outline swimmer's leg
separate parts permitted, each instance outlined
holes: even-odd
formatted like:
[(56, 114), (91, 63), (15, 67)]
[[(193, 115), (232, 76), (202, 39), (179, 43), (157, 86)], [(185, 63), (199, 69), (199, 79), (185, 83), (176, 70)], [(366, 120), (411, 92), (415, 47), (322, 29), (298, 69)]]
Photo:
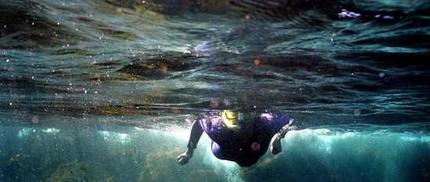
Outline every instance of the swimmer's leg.
[(223, 154), (221, 147), (215, 142), (212, 141), (211, 148), (211, 150), (215, 157), (217, 157), (219, 159), (224, 160), (226, 159)]
[(292, 130), (292, 125), (294, 121), (293, 119), (290, 119), (288, 124), (287, 124), (280, 129), (278, 133), (275, 134), (275, 137), (273, 141), (271, 146), (271, 150), (272, 154), (276, 155), (282, 151), (281, 139), (283, 139), (288, 131)]

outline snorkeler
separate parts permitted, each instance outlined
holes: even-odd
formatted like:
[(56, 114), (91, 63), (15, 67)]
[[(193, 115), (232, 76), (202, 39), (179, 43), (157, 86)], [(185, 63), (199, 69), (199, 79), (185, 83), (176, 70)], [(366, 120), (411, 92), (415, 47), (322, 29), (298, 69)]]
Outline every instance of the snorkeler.
[(275, 137), (272, 143), (271, 150), (274, 155), (278, 154), (282, 149), (281, 144), (281, 140), (292, 127), (293, 120), (286, 115), (269, 113), (263, 113), (259, 114), (253, 113), (249, 113), (233, 112), (229, 110), (225, 110), (221, 112), (211, 112), (204, 114), (196, 119), (193, 123), (189, 140), (187, 147), (187, 151), (177, 157), (177, 162), (182, 165), (186, 164), (192, 156), (194, 151), (201, 136), (204, 131), (212, 139), (211, 150), (218, 159), (234, 161), (241, 166), (250, 166), (256, 163), (259, 159), (267, 150), (273, 135)]

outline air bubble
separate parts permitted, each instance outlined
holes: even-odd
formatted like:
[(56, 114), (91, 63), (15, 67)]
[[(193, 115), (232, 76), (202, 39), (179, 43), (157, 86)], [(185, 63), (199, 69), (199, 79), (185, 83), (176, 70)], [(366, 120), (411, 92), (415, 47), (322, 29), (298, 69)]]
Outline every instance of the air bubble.
[(354, 112), (354, 116), (358, 116), (361, 115), (361, 110), (359, 109), (354, 109), (353, 114)]

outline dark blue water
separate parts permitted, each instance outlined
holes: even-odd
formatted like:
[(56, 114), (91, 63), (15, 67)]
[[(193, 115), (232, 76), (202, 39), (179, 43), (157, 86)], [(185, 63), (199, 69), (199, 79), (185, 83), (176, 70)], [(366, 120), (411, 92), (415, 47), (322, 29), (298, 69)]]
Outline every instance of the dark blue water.
[[(0, 181), (267, 181), (428, 181), (430, 177), (430, 114), (430, 2), (425, 0), (343, 1), (267, 1), (253, 0), (214, 1), (204, 0), (191, 1), (77, 0), (1, 0), (0, 8)], [(270, 111), (287, 113), (296, 120), (297, 130), (287, 134), (283, 153), (277, 156), (267, 154), (252, 168), (241, 168), (234, 163), (218, 160), (210, 153), (208, 137), (204, 136), (192, 160), (185, 166), (176, 165), (176, 158), (186, 147), (189, 125), (199, 112), (225, 108), (242, 109), (250, 111)]]

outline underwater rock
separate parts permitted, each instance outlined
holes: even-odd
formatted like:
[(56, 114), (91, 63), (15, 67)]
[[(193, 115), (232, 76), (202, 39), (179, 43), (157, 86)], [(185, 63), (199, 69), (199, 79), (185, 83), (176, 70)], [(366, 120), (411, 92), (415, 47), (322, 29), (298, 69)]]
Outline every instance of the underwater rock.
[(79, 162), (80, 163), (75, 163), (66, 165), (58, 168), (47, 180), (48, 181), (56, 182), (87, 181), (106, 181), (108, 182), (115, 181), (113, 176), (112, 176), (105, 170), (100, 166), (97, 166), (91, 163)]
[[(203, 167), (199, 164), (195, 165), (194, 161), (187, 165), (183, 166), (178, 165), (176, 161), (176, 156), (183, 152), (181, 149), (168, 147), (165, 146), (157, 148), (146, 155), (146, 159), (139, 175), (138, 181), (190, 181), (223, 181), (225, 180), (222, 175), (219, 177), (215, 177), (214, 173), (218, 172), (208, 166)], [(210, 179), (207, 177), (210, 176)]]
[(163, 64), (145, 64), (147, 63), (137, 64), (132, 63), (120, 69), (119, 72), (127, 73), (128, 74), (133, 75), (150, 78), (158, 78), (160, 79), (169, 75), (167, 72), (167, 66)]
[(32, 1), (28, 4), (16, 3), (12, 5), (5, 3), (0, 3), (0, 25), (2, 26), (0, 29), (0, 40), (2, 43), (0, 46), (2, 48), (34, 48), (39, 47), (60, 45), (65, 43), (72, 44), (81, 40), (81, 37), (74, 33), (58, 22), (55, 22), (43, 16), (42, 12), (46, 10), (44, 6), (41, 6), (37, 3)]
[(178, 56), (162, 58), (163, 57), (157, 58), (152, 58), (142, 61), (135, 61), (129, 64), (118, 70), (118, 72), (124, 73), (135, 76), (139, 76), (143, 78), (158, 79), (164, 78), (170, 76), (175, 72), (186, 71), (191, 69), (197, 66), (197, 64), (191, 62), (190, 58), (195, 58), (186, 54), (182, 56)]

